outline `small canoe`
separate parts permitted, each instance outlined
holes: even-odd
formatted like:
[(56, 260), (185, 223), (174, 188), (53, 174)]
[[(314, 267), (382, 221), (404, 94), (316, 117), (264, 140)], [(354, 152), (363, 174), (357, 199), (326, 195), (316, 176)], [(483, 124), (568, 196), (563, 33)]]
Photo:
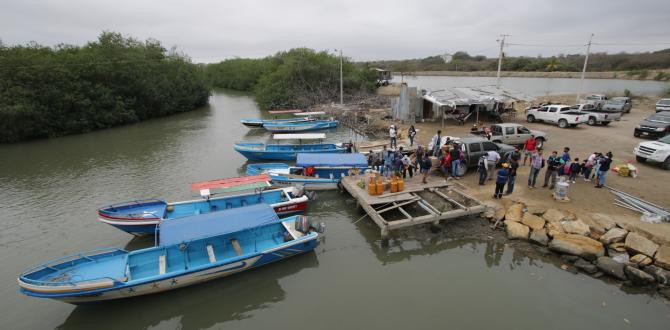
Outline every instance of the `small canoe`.
[(244, 125), (251, 128), (262, 128), (266, 123), (275, 124), (283, 124), (297, 122), (303, 122), (312, 121), (312, 119), (302, 117), (304, 118), (299, 118), (277, 119), (271, 119), (249, 118), (241, 119), (240, 122)]
[(52, 299), (75, 304), (95, 302), (132, 297), (171, 290), (228, 276), (313, 250), (316, 246), (319, 235), (313, 228), (324, 228), (319, 225), (313, 226), (302, 215), (279, 220), (272, 207), (265, 203), (187, 218), (164, 220), (160, 222), (161, 232), (159, 243), (155, 246), (130, 252), (116, 248), (77, 254), (52, 261), (26, 271), (18, 277), (19, 291), (28, 296)]
[[(192, 184), (192, 190), (201, 192), (202, 199), (168, 203), (162, 200), (154, 199), (134, 201), (115, 204), (98, 209), (98, 217), (101, 222), (108, 224), (133, 235), (152, 235), (156, 233), (157, 225), (163, 220), (182, 218), (190, 216), (221, 211), (233, 208), (263, 203), (270, 204), (281, 218), (303, 212), (307, 209), (308, 198), (300, 189), (292, 188), (269, 189), (271, 179), (267, 174), (258, 176), (224, 179), (201, 182)], [(219, 197), (212, 197), (211, 189), (220, 193), (224, 193), (242, 190), (253, 190), (255, 191)]]
[(273, 185), (280, 186), (292, 186), (301, 187), (307, 190), (330, 190), (337, 189), (339, 183), (342, 177), (350, 175), (356, 175), (368, 168), (367, 159), (363, 154), (298, 154), (295, 167), (282, 163), (273, 163), (253, 164), (247, 165), (247, 175), (252, 175), (267, 174), (271, 176)]
[(263, 123), (263, 128), (271, 132), (279, 133), (286, 132), (300, 132), (333, 128), (337, 128), (338, 122), (335, 120), (307, 120), (309, 121), (286, 122)]

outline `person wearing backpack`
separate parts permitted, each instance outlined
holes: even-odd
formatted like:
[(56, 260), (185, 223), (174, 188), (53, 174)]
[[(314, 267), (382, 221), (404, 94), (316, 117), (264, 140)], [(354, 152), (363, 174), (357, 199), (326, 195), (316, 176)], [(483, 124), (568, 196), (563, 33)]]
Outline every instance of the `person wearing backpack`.
[(528, 181), (528, 188), (532, 189), (535, 188), (536, 179), (541, 170), (545, 165), (545, 161), (542, 155), (542, 149), (538, 149), (531, 154), (530, 163), (530, 171)]

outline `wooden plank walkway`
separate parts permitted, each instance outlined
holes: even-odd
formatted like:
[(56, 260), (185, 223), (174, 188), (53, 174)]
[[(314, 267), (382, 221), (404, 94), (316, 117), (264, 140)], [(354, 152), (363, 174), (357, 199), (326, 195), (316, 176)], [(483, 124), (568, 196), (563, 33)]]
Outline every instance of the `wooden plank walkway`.
[(432, 177), (429, 182), (425, 184), (421, 183), (421, 178), (417, 177), (405, 181), (405, 190), (397, 193), (390, 193), (386, 192), (382, 195), (374, 196), (369, 195), (366, 188), (359, 188), (358, 183), (365, 178), (361, 176), (345, 176), (341, 182), (343, 188), (349, 192), (372, 220), (380, 228), (382, 238), (387, 239), (390, 231), (428, 223), (436, 224), (441, 221), (481, 213), (486, 210), (486, 206), (474, 198), (455, 188), (456, 184), (446, 181), (442, 178)]

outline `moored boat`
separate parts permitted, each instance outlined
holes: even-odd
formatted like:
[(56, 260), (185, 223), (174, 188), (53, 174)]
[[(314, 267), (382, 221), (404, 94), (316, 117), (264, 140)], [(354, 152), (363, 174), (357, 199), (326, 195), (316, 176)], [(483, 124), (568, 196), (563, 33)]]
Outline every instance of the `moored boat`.
[[(287, 216), (306, 211), (308, 198), (300, 189), (290, 187), (275, 189), (270, 188), (270, 176), (263, 174), (255, 176), (206, 181), (192, 184), (192, 190), (201, 192), (202, 199), (168, 203), (162, 200), (154, 199), (126, 202), (104, 207), (98, 210), (99, 220), (134, 235), (155, 234), (157, 225), (161, 220), (174, 219), (220, 211), (228, 209), (262, 203), (270, 204), (281, 218)], [(215, 195), (243, 191), (251, 191), (216, 197), (212, 197), (212, 190), (216, 191)]]
[(19, 276), (18, 281), (21, 292), (29, 296), (52, 299), (77, 304), (132, 297), (170, 290), (227, 276), (313, 250), (317, 243), (318, 233), (313, 230), (306, 218), (299, 215), (280, 220), (272, 208), (265, 203), (180, 219), (162, 220), (160, 240), (157, 246), (130, 252), (114, 248), (82, 253), (52, 261), (28, 270)]
[(295, 160), (298, 153), (344, 153), (347, 149), (332, 143), (302, 144), (302, 140), (323, 140), (327, 136), (323, 133), (307, 133), (305, 134), (274, 134), (272, 139), (279, 140), (299, 140), (300, 144), (268, 144), (256, 142), (239, 142), (234, 145), (234, 149), (245, 157), (250, 160)]
[(295, 132), (299, 132), (332, 128), (336, 128), (338, 123), (336, 120), (304, 120), (306, 121), (283, 122), (264, 123), (262, 127), (271, 132), (278, 133)]
[(283, 124), (297, 122), (305, 122), (312, 121), (312, 119), (302, 117), (304, 118), (299, 118), (277, 119), (271, 119), (249, 118), (245, 118), (240, 120), (241, 123), (246, 126), (252, 128), (262, 128), (265, 124), (270, 123)]
[(345, 176), (358, 174), (368, 168), (367, 158), (363, 155), (358, 153), (352, 154), (347, 153), (339, 154), (301, 154), (297, 156), (296, 166), (292, 166), (282, 163), (251, 164), (247, 166), (247, 174), (252, 175), (267, 174), (271, 176), (273, 185), (282, 186), (297, 186), (302, 187), (306, 190), (325, 190), (336, 189), (342, 177)]

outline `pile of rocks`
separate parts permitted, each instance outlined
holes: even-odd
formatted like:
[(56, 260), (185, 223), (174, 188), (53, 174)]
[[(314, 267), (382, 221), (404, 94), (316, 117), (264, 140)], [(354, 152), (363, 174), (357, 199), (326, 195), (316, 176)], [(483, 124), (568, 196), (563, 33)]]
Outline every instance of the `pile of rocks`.
[(515, 202), (507, 207), (488, 213), (489, 220), (497, 222), (503, 221), (508, 239), (524, 240), (543, 246), (556, 253), (563, 255), (562, 259), (571, 263), (574, 269), (596, 276), (607, 275), (632, 285), (643, 286), (656, 286), (667, 293), (670, 286), (670, 246), (657, 244), (640, 234), (618, 227), (616, 223), (604, 217), (596, 217), (586, 222), (577, 218), (572, 212), (553, 209), (541, 209)]

